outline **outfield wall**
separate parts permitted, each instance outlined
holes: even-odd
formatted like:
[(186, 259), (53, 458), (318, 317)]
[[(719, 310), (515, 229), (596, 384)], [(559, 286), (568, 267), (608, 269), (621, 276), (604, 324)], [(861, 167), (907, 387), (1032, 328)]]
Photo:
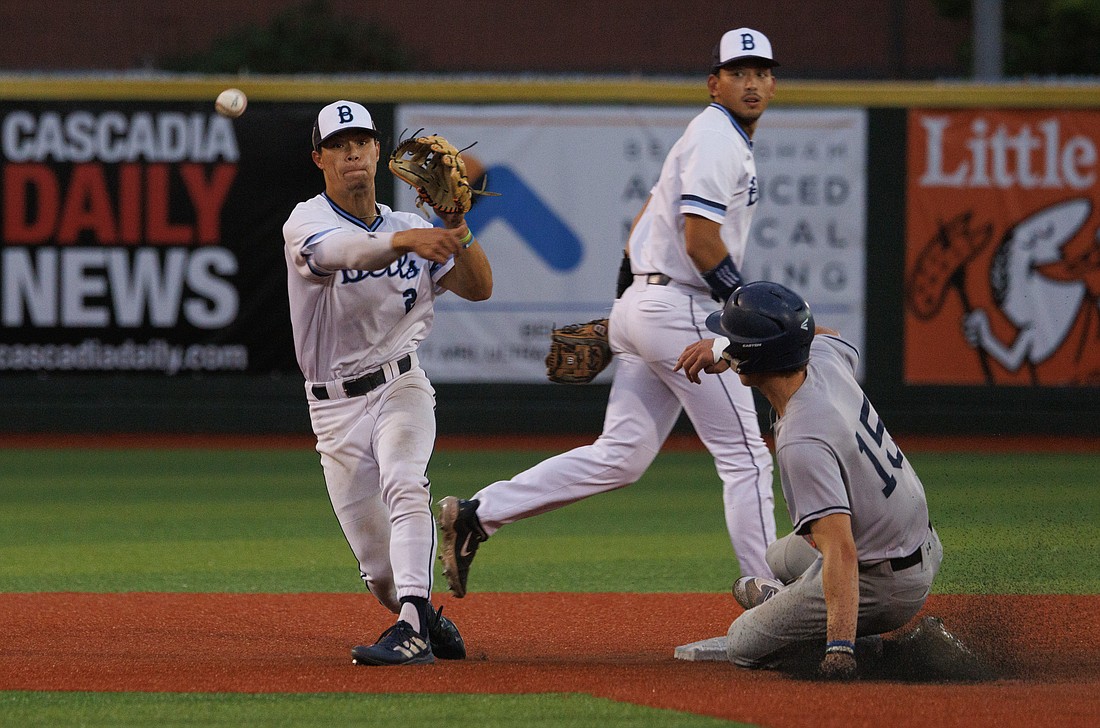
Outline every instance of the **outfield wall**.
[[(423, 126), (468, 145), (502, 196), (480, 200), (468, 216), (494, 263), (497, 291), (482, 305), (440, 298), (435, 330), (421, 354), (438, 389), (440, 432), (546, 433), (599, 430), (611, 371), (586, 388), (546, 384), (542, 364), (548, 326), (607, 314), (625, 230), (684, 124), (707, 102), (702, 81), (658, 79), (304, 78), (90, 78), (0, 77), (1, 253), (0, 264), (0, 388), (7, 432), (303, 432), (309, 427), (290, 340), (280, 228), (293, 204), (321, 190), (306, 140), (315, 109), (336, 97), (365, 101), (388, 139)], [(822, 323), (839, 329), (862, 349), (864, 383), (892, 430), (929, 433), (1100, 434), (1100, 86), (839, 83), (783, 82), (755, 137), (762, 200), (744, 266), (747, 278), (778, 280), (806, 294)], [(236, 122), (213, 115), (212, 98), (231, 84), (250, 94), (248, 113)], [(411, 210), (412, 194), (383, 175), (379, 180), (380, 201)]]

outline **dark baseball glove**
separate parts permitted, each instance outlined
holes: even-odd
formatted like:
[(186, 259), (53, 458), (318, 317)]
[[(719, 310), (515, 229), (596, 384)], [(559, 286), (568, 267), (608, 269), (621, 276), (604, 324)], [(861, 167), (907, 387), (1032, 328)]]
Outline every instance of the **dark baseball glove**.
[(581, 384), (590, 382), (611, 363), (612, 353), (609, 343), (608, 319), (604, 318), (583, 323), (574, 324), (552, 329), (550, 351), (546, 359), (547, 375), (550, 380), (557, 383)]
[(471, 208), (473, 194), (495, 195), (484, 190), (475, 190), (469, 184), (465, 164), (458, 149), (441, 135), (414, 136), (398, 144), (392, 153), (388, 165), (393, 174), (416, 190), (418, 194), (417, 206), (422, 208), (425, 202), (440, 213), (466, 213)]

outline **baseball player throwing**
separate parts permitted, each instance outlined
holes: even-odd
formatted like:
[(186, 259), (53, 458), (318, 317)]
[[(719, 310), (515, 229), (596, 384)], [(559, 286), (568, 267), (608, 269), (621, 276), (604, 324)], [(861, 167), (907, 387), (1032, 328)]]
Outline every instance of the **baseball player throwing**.
[(487, 258), (458, 213), (441, 213), (446, 229), (436, 229), (418, 215), (395, 211), (377, 202), (374, 179), (380, 155), (379, 135), (369, 111), (357, 102), (338, 101), (321, 108), (314, 126), (312, 159), (324, 176), (325, 192), (297, 205), (283, 226), (290, 307), (297, 360), (305, 378), (305, 391), (331, 504), (370, 592), (399, 618), (373, 645), (353, 648), (354, 662), (365, 665), (395, 665), (465, 657), (465, 647), (456, 627), (429, 603), (437, 537), (426, 470), (436, 435), (434, 391), (417, 360), (417, 346), (431, 331), (434, 297), (447, 289), (468, 300), (484, 300), (492, 293), (492, 274)]
[[(755, 281), (736, 290), (723, 309), (707, 318), (707, 328), (724, 338), (703, 340), (685, 349), (677, 364), (692, 382), (700, 381), (699, 372), (721, 373), (733, 368), (745, 385), (758, 388), (775, 409), (776, 452), (784, 495), (795, 531), (770, 545), (767, 558), (779, 581), (749, 575), (734, 584), (734, 596), (746, 610), (728, 629), (728, 659), (742, 667), (795, 669), (811, 655), (818, 661), (821, 676), (846, 679), (856, 673), (856, 636), (873, 636), (903, 627), (923, 607), (942, 560), (942, 546), (930, 522), (923, 484), (892, 438), (854, 377), (858, 353), (834, 331), (816, 327), (808, 304), (794, 292), (776, 283)], [(882, 640), (871, 640), (868, 655), (881, 652)]]
[(684, 347), (702, 337), (706, 318), (736, 287), (758, 194), (751, 139), (757, 123), (775, 93), (771, 44), (759, 31), (743, 28), (725, 33), (715, 50), (707, 85), (712, 103), (694, 118), (666, 158), (658, 180), (632, 228), (619, 286), (621, 295), (612, 306), (609, 325), (610, 343), (618, 362), (607, 406), (603, 431), (595, 443), (548, 459), (509, 480), (492, 483), (467, 501), (449, 497), (441, 500), (444, 572), (455, 595), (465, 595), (469, 568), (478, 545), (504, 525), (636, 482), (652, 462), (684, 409), (714, 459), (723, 484), (726, 524), (743, 575), (772, 576), (764, 557), (767, 545), (775, 538), (772, 460), (760, 432), (751, 391), (732, 374), (708, 378), (702, 386), (693, 386), (673, 368)]

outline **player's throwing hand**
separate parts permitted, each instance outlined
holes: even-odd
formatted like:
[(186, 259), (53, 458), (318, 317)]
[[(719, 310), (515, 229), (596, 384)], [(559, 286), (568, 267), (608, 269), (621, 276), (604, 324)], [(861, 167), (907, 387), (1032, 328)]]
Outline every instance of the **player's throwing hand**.
[(459, 250), (463, 247), (462, 238), (468, 232), (466, 227), (453, 229), (427, 228), (417, 228), (401, 231), (394, 234), (393, 247), (400, 252), (413, 252), (421, 257), (437, 263), (444, 263)]

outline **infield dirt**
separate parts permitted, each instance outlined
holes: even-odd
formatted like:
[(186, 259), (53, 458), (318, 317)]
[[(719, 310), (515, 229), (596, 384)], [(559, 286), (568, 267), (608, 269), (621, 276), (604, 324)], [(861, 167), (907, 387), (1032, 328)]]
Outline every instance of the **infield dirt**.
[(725, 663), (680, 661), (672, 657), (676, 645), (722, 634), (741, 609), (725, 594), (675, 594), (475, 593), (461, 600), (435, 595), (462, 630), (471, 654), (466, 661), (402, 668), (353, 667), (348, 651), (356, 643), (370, 642), (393, 618), (364, 594), (21, 593), (0, 595), (0, 621), (6, 628), (0, 647), (0, 690), (217, 692), (508, 693), (579, 692), (614, 700), (714, 716), (766, 726), (975, 726), (1096, 725), (1100, 714), (1100, 596), (993, 596), (933, 595), (923, 613), (943, 617), (945, 625), (998, 668), (1001, 679), (985, 683), (945, 684), (866, 682), (838, 685), (796, 680), (772, 673), (746, 671)]

